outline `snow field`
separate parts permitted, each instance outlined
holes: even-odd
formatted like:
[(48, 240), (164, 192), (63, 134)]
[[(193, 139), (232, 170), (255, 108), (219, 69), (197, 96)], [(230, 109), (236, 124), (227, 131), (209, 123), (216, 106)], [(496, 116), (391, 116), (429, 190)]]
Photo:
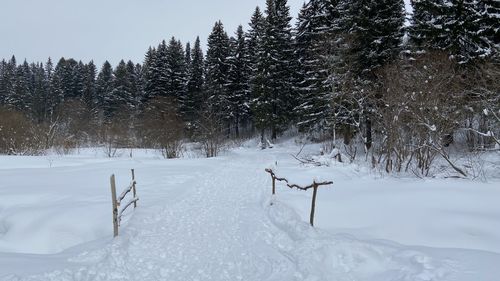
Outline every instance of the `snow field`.
[[(260, 151), (253, 146), (235, 149), (218, 159), (195, 159), (163, 160), (153, 153), (135, 153), (134, 158), (107, 159), (88, 154), (54, 158), (49, 162), (45, 157), (13, 158), (0, 156), (0, 177), (2, 181), (0, 192), (0, 280), (312, 280), (476, 280), (495, 281), (499, 275), (500, 249), (498, 219), (500, 214), (498, 182), (486, 183), (459, 180), (378, 178), (359, 166), (338, 164), (330, 167), (302, 167), (290, 156), (298, 147), (282, 143), (271, 150)], [(130, 182), (130, 168), (136, 168), (138, 187), (139, 207), (126, 216), (119, 238), (112, 240), (109, 176), (115, 172), (119, 191)], [(300, 184), (310, 184), (313, 178), (335, 181), (333, 186), (318, 191), (315, 228), (308, 225), (311, 192), (291, 190), (278, 184), (277, 196), (272, 199), (270, 177), (263, 169), (274, 165), (278, 174)], [(16, 165), (5, 164), (12, 160)]]

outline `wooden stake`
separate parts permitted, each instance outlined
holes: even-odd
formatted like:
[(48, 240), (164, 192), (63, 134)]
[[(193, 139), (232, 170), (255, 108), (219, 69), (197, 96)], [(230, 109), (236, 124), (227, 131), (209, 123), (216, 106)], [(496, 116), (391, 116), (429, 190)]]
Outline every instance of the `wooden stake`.
[(314, 226), (314, 218), (315, 210), (316, 198), (318, 186), (318, 184), (314, 183), (313, 188), (313, 193), (311, 209), (310, 218), (310, 225), (313, 226)]
[(272, 194), (275, 195), (275, 189), (276, 191), (275, 186), (276, 179), (273, 175), (272, 177)]
[[(135, 177), (135, 173), (134, 169), (131, 169), (132, 174), (133, 190), (133, 196), (134, 198), (138, 197), (136, 195), (136, 186)], [(137, 206), (137, 201), (135, 201), (134, 204), (134, 208), (138, 207)]]
[(118, 221), (118, 209), (116, 197), (116, 192), (115, 175), (113, 174), (110, 179), (111, 189), (112, 200), (113, 224), (113, 237), (117, 237), (118, 235), (118, 226), (119, 228)]

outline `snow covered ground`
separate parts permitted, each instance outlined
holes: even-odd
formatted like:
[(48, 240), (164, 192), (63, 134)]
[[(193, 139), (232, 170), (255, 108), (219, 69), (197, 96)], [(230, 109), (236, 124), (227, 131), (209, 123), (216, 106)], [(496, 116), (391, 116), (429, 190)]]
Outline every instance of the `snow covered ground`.
[[(254, 143), (228, 151), (224, 156), (214, 159), (187, 159), (165, 160), (153, 151), (134, 151), (133, 157), (106, 158), (98, 151), (87, 150), (71, 156), (14, 157), (0, 156), (0, 280), (309, 280), (366, 281), (411, 280), (469, 280), (500, 281), (500, 178), (493, 178), (488, 182), (453, 179), (425, 179), (384, 177), (356, 164), (335, 164), (328, 167), (307, 167), (299, 165), (290, 155), (301, 149), (292, 142), (286, 142), (261, 152)], [(131, 168), (135, 168), (138, 182), (139, 208), (128, 213), (118, 238), (112, 239), (109, 175), (115, 173), (119, 191), (129, 185)], [(278, 183), (277, 195), (271, 198), (271, 179), (263, 170), (272, 166), (278, 174), (300, 184), (311, 183), (312, 179), (334, 180), (334, 186), (321, 188), (318, 193), (315, 228), (308, 226), (311, 192), (291, 190)], [(318, 146), (307, 146), (305, 153), (318, 151)]]

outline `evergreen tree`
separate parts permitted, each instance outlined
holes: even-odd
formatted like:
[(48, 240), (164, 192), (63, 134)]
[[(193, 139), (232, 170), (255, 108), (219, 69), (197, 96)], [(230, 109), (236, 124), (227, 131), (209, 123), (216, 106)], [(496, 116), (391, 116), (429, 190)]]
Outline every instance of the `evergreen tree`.
[(83, 87), (82, 100), (89, 110), (95, 114), (97, 100), (96, 93), (96, 80), (97, 70), (95, 65), (92, 60), (84, 67), (83, 78)]
[(189, 75), (187, 86), (186, 98), (184, 102), (185, 112), (185, 116), (186, 120), (192, 124), (195, 118), (201, 107), (203, 100), (204, 74), (204, 59), (203, 52), (201, 48), (200, 41), (199, 37), (197, 37), (192, 51), (192, 59), (188, 73)]
[(55, 102), (55, 107), (61, 102), (68, 99), (80, 99), (83, 94), (83, 78), (81, 73), (83, 64), (77, 62), (73, 59), (69, 59), (61, 58), (55, 68), (52, 81), (52, 89), (54, 93), (53, 99)]
[(181, 105), (185, 97), (186, 86), (187, 78), (186, 59), (182, 43), (178, 41), (173, 37), (172, 37), (167, 47), (166, 54), (166, 61), (167, 63), (166, 68), (167, 72), (166, 75), (167, 79), (166, 92), (166, 96), (174, 98), (177, 102)]
[(185, 48), (185, 62), (187, 70), (189, 71), (191, 64), (192, 59), (191, 52), (191, 46), (189, 42), (187, 42)]
[(262, 42), (265, 30), (265, 17), (261, 12), (259, 7), (256, 7), (249, 24), (250, 29), (248, 31), (246, 35), (247, 48), (247, 52), (249, 60), (249, 66), (254, 73), (257, 69), (257, 65), (259, 60), (261, 50)]
[(298, 63), (295, 73), (296, 82), (295, 87), (299, 94), (299, 103), (295, 110), (298, 114), (299, 128), (303, 131), (311, 129), (325, 129), (330, 126), (327, 121), (330, 119), (333, 113), (331, 108), (333, 85), (330, 79), (331, 73), (333, 50), (335, 46), (336, 21), (340, 17), (336, 12), (336, 1), (330, 1), (312, 0), (303, 6), (298, 18), (295, 41), (295, 53)]
[(249, 61), (243, 28), (240, 24), (236, 32), (236, 38), (231, 38), (231, 55), (228, 60), (229, 65), (228, 82), (229, 97), (231, 122), (234, 128), (236, 136), (239, 136), (240, 130), (240, 125), (247, 122), (249, 117), (250, 112), (249, 79), (250, 74)]
[(8, 106), (12, 106), (12, 100), (15, 94), (14, 91), (17, 64), (15, 56), (11, 56), (13, 57), (7, 62), (3, 61), (2, 64), (3, 65), (2, 70), (0, 83), (0, 104)]
[(96, 83), (96, 88), (97, 102), (99, 110), (103, 113), (105, 117), (110, 117), (112, 113), (114, 108), (112, 95), (114, 79), (113, 70), (111, 64), (107, 61), (105, 61), (97, 78)]
[(143, 96), (140, 103), (144, 104), (152, 97), (155, 90), (155, 84), (156, 70), (155, 72), (156, 49), (149, 47), (144, 60), (141, 77), (142, 77)]
[(5, 103), (5, 71), (7, 63), (4, 58), (2, 60), (0, 63), (0, 106), (3, 106)]
[(296, 102), (296, 98), (292, 92), (293, 70), (290, 66), (293, 65), (293, 50), (289, 11), (286, 0), (267, 0), (265, 34), (262, 39), (258, 57), (257, 75), (255, 79), (254, 92), (258, 95), (254, 98), (253, 107), (256, 124), (261, 130), (270, 129), (272, 139), (276, 139), (279, 132), (285, 129), (292, 119), (293, 109)]
[[(366, 149), (370, 149), (372, 144), (372, 119), (375, 114), (378, 102), (372, 94), (377, 82), (375, 71), (383, 66), (393, 62), (401, 51), (403, 32), (403, 26), (405, 18), (403, 0), (384, 0), (380, 1), (370, 0), (358, 0), (354, 1), (342, 0), (338, 6), (339, 13), (343, 16), (335, 26), (342, 29), (343, 33), (341, 37), (342, 43), (339, 51), (341, 58), (334, 68), (338, 73), (334, 74), (342, 78), (335, 82), (341, 86), (335, 91), (339, 91), (338, 96), (342, 97), (340, 101), (342, 109), (342, 118), (346, 123), (354, 125), (356, 130), (363, 130)], [(348, 125), (344, 134), (345, 142), (349, 142), (351, 129)]]
[(403, 26), (405, 17), (403, 0), (358, 0), (354, 1), (347, 1), (347, 6), (344, 26), (351, 26), (348, 35), (350, 43), (349, 48), (349, 54), (351, 58), (352, 70), (355, 75), (365, 78), (372, 78), (374, 70), (393, 61), (401, 51), (401, 47), (403, 34)]
[(168, 74), (169, 74), (168, 64), (168, 60), (167, 45), (165, 41), (162, 41), (157, 48), (155, 54), (151, 68), (151, 77), (149, 83), (151, 83), (151, 92), (147, 93), (151, 97), (167, 97), (169, 90), (168, 88), (169, 80)]
[(479, 30), (477, 35), (480, 39), (481, 45), (480, 49), (484, 50), (483, 54), (486, 56), (492, 56), (497, 58), (495, 59), (499, 59), (500, 53), (500, 1), (496, 0), (483, 0), (481, 1), (476, 1), (476, 9), (478, 17), (477, 22), (478, 20)]
[(228, 87), (228, 75), (229, 69), (228, 58), (230, 55), (230, 51), (229, 38), (224, 29), (222, 21), (217, 21), (208, 39), (208, 47), (205, 65), (206, 69), (206, 82), (207, 100), (210, 106), (226, 120), (230, 119), (229, 110)]
[(248, 65), (250, 71), (249, 76), (250, 114), (252, 126), (256, 125), (254, 113), (258, 107), (254, 105), (258, 102), (258, 97), (260, 96), (261, 76), (257, 73), (258, 68), (259, 58), (262, 53), (262, 42), (265, 30), (265, 18), (258, 6), (256, 8), (250, 20), (249, 29), (246, 34)]
[(499, 31), (500, 25), (498, 19), (500, 8), (498, 1), (491, 0), (487, 1), (465, 0), (420, 0), (414, 2), (414, 10), (413, 23), (410, 29), (410, 36), (416, 48), (425, 49), (443, 50), (447, 51), (461, 63), (465, 63), (478, 58), (483, 58), (496, 55), (499, 49)]
[(45, 72), (47, 79), (48, 85), (46, 102), (47, 106), (47, 119), (52, 120), (53, 120), (55, 110), (60, 100), (55, 90), (54, 67), (53, 62), (52, 64), (52, 59), (49, 57), (45, 65)]
[(19, 111), (30, 112), (32, 108), (32, 95), (31, 70), (29, 65), (25, 59), (23, 64), (18, 66), (16, 70), (14, 84), (14, 91), (12, 96), (10, 96), (9, 104), (11, 105)]
[(131, 76), (128, 70), (127, 65), (122, 59), (117, 66), (114, 71), (113, 78), (113, 87), (110, 94), (105, 97), (105, 102), (108, 113), (113, 113), (119, 110), (123, 110), (127, 112), (131, 111), (134, 107), (133, 99), (132, 86), (133, 81)]
[(142, 96), (141, 89), (141, 68), (140, 64), (134, 64), (130, 59), (127, 63), (126, 67), (127, 71), (127, 76), (129, 79), (130, 104), (132, 109), (135, 111), (139, 108), (140, 102)]
[(32, 64), (31, 69), (33, 89), (32, 114), (33, 118), (38, 122), (44, 121), (48, 118), (49, 106), (47, 102), (48, 100), (48, 95), (49, 85), (48, 81), (43, 64), (37, 63), (39, 64)]

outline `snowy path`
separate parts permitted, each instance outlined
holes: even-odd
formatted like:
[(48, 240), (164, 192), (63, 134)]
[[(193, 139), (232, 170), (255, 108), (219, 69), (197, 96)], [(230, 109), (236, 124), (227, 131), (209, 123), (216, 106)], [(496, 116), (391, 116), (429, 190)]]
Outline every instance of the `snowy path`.
[(75, 248), (69, 253), (47, 256), (56, 260), (57, 268), (52, 261), (51, 268), (30, 276), (8, 275), (0, 279), (5, 280), (191, 280), (306, 280), (311, 281), (330, 280), (343, 281), (368, 280), (373, 281), (404, 280), (413, 281), (436, 280), (472, 280), (495, 281), (494, 277), (480, 270), (486, 267), (492, 268), (499, 259), (499, 255), (474, 252), (464, 255), (468, 251), (438, 250), (427, 248), (404, 247), (395, 243), (376, 241), (362, 241), (346, 235), (336, 235), (317, 229), (311, 229), (285, 202), (275, 201), (274, 206), (269, 205), (269, 179), (262, 169), (275, 159), (265, 154), (238, 153), (220, 161), (214, 161), (210, 171), (202, 171), (181, 184), (187, 188), (178, 200), (160, 205), (158, 200), (148, 200), (157, 204), (152, 206), (146, 204), (148, 199), (141, 201), (140, 207), (122, 230), (121, 236), (107, 244), (102, 241), (83, 249)]

